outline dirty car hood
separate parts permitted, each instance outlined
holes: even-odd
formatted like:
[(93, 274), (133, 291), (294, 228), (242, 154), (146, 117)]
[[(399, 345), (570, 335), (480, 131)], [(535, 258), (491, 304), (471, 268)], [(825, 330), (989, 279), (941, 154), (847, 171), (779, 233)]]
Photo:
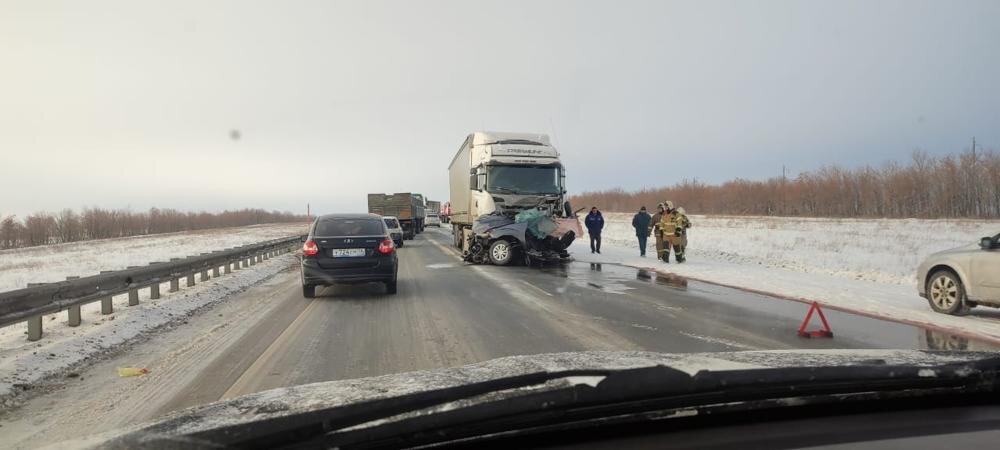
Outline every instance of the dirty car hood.
[(996, 356), (991, 353), (969, 352), (945, 352), (906, 350), (785, 350), (676, 354), (645, 352), (575, 352), (506, 357), (453, 368), (402, 373), (357, 379), (322, 382), (269, 390), (174, 412), (150, 424), (139, 425), (78, 441), (61, 443), (56, 447), (101, 448), (138, 440), (145, 436), (180, 436), (224, 426), (253, 422), (274, 417), (345, 405), (358, 402), (536, 372), (581, 369), (623, 369), (664, 365), (692, 374), (702, 370), (736, 370), (740, 369), (877, 364), (929, 366), (967, 361)]

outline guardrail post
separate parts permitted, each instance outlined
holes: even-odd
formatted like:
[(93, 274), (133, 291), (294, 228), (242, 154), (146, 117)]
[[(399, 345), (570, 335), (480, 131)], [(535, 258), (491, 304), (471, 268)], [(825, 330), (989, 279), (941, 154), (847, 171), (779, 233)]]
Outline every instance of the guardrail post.
[(42, 328), (43, 316), (34, 316), (29, 318), (27, 322), (28, 328), (28, 341), (36, 341), (42, 338)]
[(150, 285), (150, 299), (154, 300), (160, 298), (160, 282), (158, 281)]
[(256, 255), (252, 255), (252, 256), (248, 258), (248, 265), (251, 266), (255, 265), (256, 263)]
[[(42, 326), (43, 316), (39, 315), (40, 316), (33, 316), (27, 320), (28, 332), (28, 341), (36, 341), (41, 339), (42, 333)], [(27, 283), (28, 287), (44, 285), (46, 283)]]
[(201, 271), (201, 281), (204, 282), (208, 280), (209, 278), (208, 270), (206, 268), (205, 270)]
[[(81, 305), (73, 305), (68, 308), (68, 326), (73, 327), (79, 326), (82, 320), (81, 311)], [(66, 277), (67, 282), (68, 281), (79, 279), (79, 276), (70, 276)]]
[(101, 315), (109, 315), (113, 313), (113, 296), (108, 296), (101, 299)]
[[(130, 284), (128, 292), (128, 306), (136, 306), (139, 304), (138, 291), (139, 288), (131, 285)], [(139, 266), (128, 266), (127, 269), (133, 269)]]
[(215, 278), (219, 277), (220, 276), (220, 272), (219, 267), (217, 264), (212, 270), (212, 277)]
[(179, 278), (170, 278), (170, 285), (168, 291), (169, 292), (175, 292), (179, 291)]
[(268, 250), (263, 253), (263, 259), (266, 260), (270, 259), (270, 251)]
[(233, 263), (231, 261), (227, 261), (225, 265), (224, 266), (224, 274), (231, 274), (232, 272), (232, 267)]
[(191, 273), (187, 275), (186, 280), (186, 285), (189, 287), (195, 286), (195, 273)]

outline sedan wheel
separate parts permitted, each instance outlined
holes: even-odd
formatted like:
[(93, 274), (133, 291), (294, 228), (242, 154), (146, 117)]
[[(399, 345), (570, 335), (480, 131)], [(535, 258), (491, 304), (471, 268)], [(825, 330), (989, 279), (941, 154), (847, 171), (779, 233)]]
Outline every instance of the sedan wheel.
[(501, 239), (493, 242), (490, 246), (489, 251), (490, 258), (493, 264), (501, 266), (507, 265), (511, 262), (513, 255), (513, 249), (509, 242)]
[(959, 315), (967, 312), (968, 308), (965, 302), (965, 292), (960, 280), (953, 273), (946, 271), (937, 271), (930, 278), (927, 287), (927, 294), (930, 305), (935, 311), (947, 314)]

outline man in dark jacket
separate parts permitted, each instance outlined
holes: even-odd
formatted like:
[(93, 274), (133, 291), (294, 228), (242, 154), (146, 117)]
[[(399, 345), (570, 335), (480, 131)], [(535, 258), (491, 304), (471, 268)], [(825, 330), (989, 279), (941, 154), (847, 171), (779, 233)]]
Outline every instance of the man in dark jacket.
[(646, 253), (647, 238), (651, 232), (650, 229), (651, 217), (647, 212), (645, 206), (642, 206), (637, 214), (633, 218), (632, 225), (635, 230), (638, 239), (640, 250), (640, 256), (644, 257)]
[(604, 220), (599, 210), (594, 206), (586, 217), (585, 222), (590, 238), (590, 244), (592, 253), (600, 253), (601, 239), (601, 234), (604, 224)]

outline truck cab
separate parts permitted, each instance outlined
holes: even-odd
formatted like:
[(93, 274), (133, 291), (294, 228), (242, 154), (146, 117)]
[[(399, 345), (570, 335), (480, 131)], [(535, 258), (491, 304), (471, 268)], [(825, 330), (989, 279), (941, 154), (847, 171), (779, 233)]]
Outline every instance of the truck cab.
[(541, 206), (555, 213), (561, 209), (565, 193), (565, 173), (557, 151), (544, 134), (477, 132), (468, 136), (453, 161), (451, 169), (451, 190), (452, 222), (469, 225), (475, 217), (497, 211), (515, 213), (525, 209)]
[(466, 138), (449, 167), (451, 212), (449, 216), (455, 235), (455, 246), (468, 251), (468, 243), (473, 222), (482, 215), (499, 214), (512, 217), (523, 211), (531, 209), (539, 210), (549, 217), (573, 217), (566, 202), (565, 171), (558, 151), (552, 146), (548, 137), (543, 134), (488, 132), (474, 132)]

